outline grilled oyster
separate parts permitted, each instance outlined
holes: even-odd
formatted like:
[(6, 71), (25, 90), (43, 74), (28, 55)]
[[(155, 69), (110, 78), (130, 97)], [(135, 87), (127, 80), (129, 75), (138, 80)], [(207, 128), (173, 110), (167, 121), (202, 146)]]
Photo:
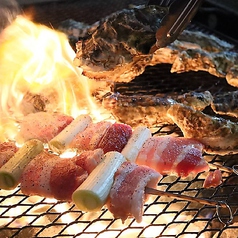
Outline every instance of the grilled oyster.
[(192, 91), (178, 96), (176, 100), (175, 98), (176, 101), (185, 105), (190, 106), (196, 110), (202, 111), (203, 110), (208, 106), (210, 106), (213, 100), (213, 97), (209, 91), (201, 92)]
[(76, 46), (77, 50), (74, 61), (75, 65), (82, 67), (86, 76), (99, 80), (104, 80), (122, 82), (128, 82), (144, 72), (146, 66), (151, 65), (151, 66), (162, 63), (167, 63), (172, 64), (171, 72), (175, 72), (179, 73), (187, 71), (196, 71), (201, 70), (206, 71), (216, 76), (226, 78), (229, 84), (238, 88), (238, 70), (236, 63), (238, 60), (238, 55), (234, 49), (234, 45), (220, 39), (210, 34), (202, 33), (199, 31), (189, 30), (189, 27), (181, 33), (177, 40), (166, 47), (158, 49), (154, 54), (150, 54), (150, 50), (155, 42), (155, 35), (157, 30), (160, 26), (161, 19), (167, 12), (167, 8), (151, 5), (122, 11), (112, 14), (100, 22), (96, 28), (94, 23), (93, 29), (88, 36), (78, 42)]
[(201, 142), (205, 145), (205, 151), (210, 154), (218, 154), (222, 155), (229, 154), (234, 154), (238, 153), (238, 124), (229, 120), (224, 119), (219, 117), (214, 117), (207, 115), (200, 111), (194, 109), (188, 106), (181, 104), (174, 104), (169, 108), (167, 112), (167, 116), (171, 118), (177, 125), (182, 131), (184, 136), (188, 138), (195, 138)]
[(216, 94), (211, 104), (211, 106), (214, 112), (218, 113), (216, 114), (227, 115), (238, 118), (238, 92), (237, 90), (235, 91)]
[(161, 20), (167, 13), (167, 8), (152, 6), (143, 6), (131, 9), (127, 9), (114, 13), (99, 23), (98, 27), (86, 38), (78, 42), (76, 46), (77, 50), (76, 57), (74, 60), (75, 65), (82, 67), (86, 76), (100, 80), (119, 81), (131, 81), (136, 76), (142, 73), (147, 65), (149, 64), (152, 58), (152, 54), (149, 54), (151, 47), (156, 43), (155, 34), (160, 25)]
[(212, 96), (209, 91), (203, 92), (192, 92), (186, 93), (182, 95), (170, 97), (165, 97), (158, 95), (136, 95), (130, 96), (126, 95), (122, 95), (119, 93), (112, 93), (108, 94), (103, 97), (102, 102), (103, 107), (111, 113), (120, 122), (128, 124), (132, 126), (142, 125), (146, 125), (148, 127), (153, 127), (164, 124), (173, 124), (173, 121), (167, 114), (168, 109), (173, 105), (178, 103), (182, 103), (193, 108), (198, 110), (202, 110), (206, 107), (210, 105), (212, 101)]
[(143, 125), (149, 127), (155, 126), (161, 124), (165, 124), (167, 123), (170, 124), (174, 122), (167, 116), (167, 111), (171, 106), (172, 104), (176, 103), (173, 99), (158, 97), (154, 96), (142, 95), (130, 96), (122, 95), (118, 93), (114, 93), (106, 96), (103, 100), (102, 104), (104, 108), (111, 112), (114, 117), (119, 121), (133, 126)]

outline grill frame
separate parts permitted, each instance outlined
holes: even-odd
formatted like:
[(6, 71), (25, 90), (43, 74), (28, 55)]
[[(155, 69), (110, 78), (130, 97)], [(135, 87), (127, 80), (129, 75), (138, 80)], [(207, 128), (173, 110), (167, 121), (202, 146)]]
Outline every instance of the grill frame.
[[(151, 222), (137, 224), (134, 219), (128, 219), (124, 225), (118, 220), (114, 219), (108, 210), (104, 208), (98, 213), (84, 213), (77, 209), (74, 204), (66, 203), (43, 198), (34, 198), (26, 196), (21, 193), (20, 188), (10, 191), (4, 191), (0, 190), (0, 236), (16, 238), (27, 237), (94, 237), (125, 237), (130, 234), (139, 237), (148, 237), (149, 232), (157, 230), (156, 236), (171, 238), (172, 237), (181, 238), (188, 237), (226, 237), (227, 234), (238, 235), (238, 201), (238, 188), (236, 185), (238, 181), (237, 175), (222, 172), (224, 183), (217, 188), (204, 190), (201, 186), (205, 175), (199, 174), (192, 180), (188, 179), (183, 180), (172, 176), (165, 176), (158, 185), (158, 189), (163, 189), (167, 191), (211, 199), (219, 201), (220, 200), (227, 202), (231, 206), (234, 217), (234, 223), (228, 226), (224, 226), (219, 220), (215, 212), (215, 207), (161, 197), (153, 196), (153, 202), (145, 203), (143, 220), (147, 220)], [(222, 91), (236, 90), (227, 84), (224, 79), (220, 79), (203, 72), (192, 72), (181, 74), (169, 74), (169, 65), (159, 65), (161, 66), (148, 67), (145, 73), (126, 85), (118, 83), (113, 86), (115, 91), (129, 95), (140, 93), (151, 95), (160, 94), (168, 95), (182, 93), (192, 90), (209, 90), (214, 93)], [(205, 155), (206, 159), (210, 162), (219, 164), (230, 167), (238, 162), (238, 155), (221, 156), (213, 155)], [(181, 135), (181, 131), (175, 125), (163, 125), (155, 128), (156, 135), (166, 135), (170, 134)], [(188, 84), (192, 76), (199, 80), (199, 89), (197, 84)], [(156, 206), (161, 206), (161, 210), (158, 212), (154, 210)], [(39, 4), (36, 9), (44, 8), (46, 5)], [(51, 11), (57, 7), (55, 1), (52, 5)], [(201, 227), (196, 231), (190, 230), (196, 228), (198, 223)], [(174, 227), (180, 227), (178, 231), (173, 234)], [(50, 19), (45, 19), (41, 16), (38, 20), (44, 19), (48, 24)], [(72, 217), (69, 221), (65, 221), (70, 214)], [(40, 218), (47, 219), (41, 223)], [(158, 75), (161, 77), (158, 83)], [(55, 23), (62, 19), (58, 18)], [(63, 208), (58, 209), (62, 204)], [(184, 84), (179, 84), (182, 80)], [(146, 86), (146, 90), (141, 90)], [(22, 212), (18, 208), (23, 208)], [(27, 222), (23, 219), (30, 220)], [(64, 16), (67, 18), (69, 14)], [(75, 1), (68, 1), (72, 3)], [(214, 79), (216, 83), (214, 86)], [(42, 14), (41, 10), (38, 11)]]

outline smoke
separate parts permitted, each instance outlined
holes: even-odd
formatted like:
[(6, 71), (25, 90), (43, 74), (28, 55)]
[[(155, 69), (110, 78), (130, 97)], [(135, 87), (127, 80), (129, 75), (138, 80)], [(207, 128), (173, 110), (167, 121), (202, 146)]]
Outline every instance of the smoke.
[(14, 0), (0, 0), (0, 33), (1, 33), (3, 29), (7, 27), (16, 17), (18, 15), (19, 11), (18, 3)]

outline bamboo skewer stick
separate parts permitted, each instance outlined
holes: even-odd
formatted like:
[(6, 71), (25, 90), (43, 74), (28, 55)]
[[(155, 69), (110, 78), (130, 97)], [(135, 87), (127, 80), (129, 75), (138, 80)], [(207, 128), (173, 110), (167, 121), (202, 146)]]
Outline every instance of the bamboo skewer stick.
[(237, 172), (234, 165), (232, 168), (217, 164), (214, 164), (208, 163), (209, 167), (215, 169), (220, 169), (222, 171), (230, 173), (236, 173), (237, 175)]
[[(160, 196), (164, 196), (175, 199), (188, 201), (191, 202), (196, 202), (204, 205), (215, 206), (216, 208), (216, 213), (220, 222), (226, 225), (229, 225), (233, 220), (233, 216), (231, 208), (226, 202), (222, 201), (218, 201), (202, 198), (198, 198), (180, 194), (176, 194), (169, 192), (159, 190), (147, 187), (145, 189), (145, 193), (147, 194)], [(225, 221), (221, 218), (220, 213), (220, 208), (223, 208), (228, 209), (229, 215), (229, 219)]]
[(184, 200), (192, 202), (197, 202), (201, 204), (214, 206), (218, 206), (217, 205), (223, 208), (227, 208), (228, 205), (225, 202), (221, 201), (216, 201), (208, 199), (192, 197), (190, 196), (180, 194), (176, 194), (169, 192), (167, 192), (160, 190), (155, 189), (147, 187), (145, 189), (145, 193), (148, 194), (162, 196), (164, 196), (180, 200)]

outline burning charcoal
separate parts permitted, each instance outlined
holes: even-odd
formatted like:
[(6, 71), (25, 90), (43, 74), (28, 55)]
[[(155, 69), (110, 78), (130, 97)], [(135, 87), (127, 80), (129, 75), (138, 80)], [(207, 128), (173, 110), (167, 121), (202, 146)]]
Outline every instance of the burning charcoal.
[(4, 28), (5, 28), (15, 19), (19, 12), (18, 5), (16, 1), (14, 0), (1, 0), (0, 3), (0, 17), (1, 15), (0, 22), (0, 34)]

